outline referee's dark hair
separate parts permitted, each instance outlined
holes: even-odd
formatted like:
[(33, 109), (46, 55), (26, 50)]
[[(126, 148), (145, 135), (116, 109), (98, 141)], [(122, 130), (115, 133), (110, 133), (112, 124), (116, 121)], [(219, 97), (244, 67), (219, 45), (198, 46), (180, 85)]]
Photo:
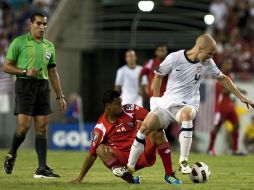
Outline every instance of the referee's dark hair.
[(33, 23), (35, 21), (35, 17), (38, 16), (43, 17), (47, 17), (45, 13), (41, 12), (35, 12), (31, 14), (30, 21)]
[(116, 98), (120, 97), (120, 93), (118, 91), (112, 90), (107, 90), (103, 95), (103, 99), (102, 101), (104, 106), (108, 103), (110, 103)]

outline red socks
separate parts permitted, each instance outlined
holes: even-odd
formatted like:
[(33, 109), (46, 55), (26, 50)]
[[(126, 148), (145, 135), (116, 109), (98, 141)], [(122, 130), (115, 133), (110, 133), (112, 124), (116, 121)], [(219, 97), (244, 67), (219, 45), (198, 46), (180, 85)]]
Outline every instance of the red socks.
[(169, 176), (172, 175), (172, 166), (171, 153), (170, 144), (167, 142), (159, 145), (157, 145), (158, 154), (160, 155), (160, 156), (162, 160), (165, 172), (165, 174)]

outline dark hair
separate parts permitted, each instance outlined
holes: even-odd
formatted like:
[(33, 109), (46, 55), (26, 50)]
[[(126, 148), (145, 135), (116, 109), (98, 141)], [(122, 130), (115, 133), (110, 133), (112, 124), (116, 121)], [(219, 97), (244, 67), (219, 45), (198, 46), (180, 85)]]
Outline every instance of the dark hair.
[(41, 12), (35, 12), (31, 14), (30, 21), (33, 23), (35, 20), (36, 15), (37, 16), (42, 17), (47, 17), (45, 13)]
[(156, 49), (158, 49), (160, 47), (166, 47), (168, 50), (167, 44), (163, 43), (158, 44), (156, 45)]
[(108, 103), (110, 103), (116, 98), (120, 97), (120, 93), (118, 91), (112, 90), (108, 90), (104, 93), (102, 103), (103, 101), (104, 106)]

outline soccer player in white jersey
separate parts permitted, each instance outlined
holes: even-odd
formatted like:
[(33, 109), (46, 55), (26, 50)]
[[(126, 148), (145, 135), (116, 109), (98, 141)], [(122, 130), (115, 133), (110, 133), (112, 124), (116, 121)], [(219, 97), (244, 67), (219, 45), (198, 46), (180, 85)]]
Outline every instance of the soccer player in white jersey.
[[(141, 89), (139, 89), (139, 85), (138, 78), (139, 80), (139, 75), (142, 69), (142, 66), (137, 65), (136, 62), (137, 58), (134, 50), (127, 50), (125, 54), (125, 58), (126, 64), (117, 70), (117, 72), (115, 84), (115, 90), (119, 92), (121, 92), (122, 103), (125, 104), (135, 104), (141, 106), (143, 106), (143, 99), (141, 95)], [(148, 83), (147, 78), (143, 76), (142, 81), (142, 88), (144, 88)]]
[[(179, 136), (180, 148), (179, 170), (184, 174), (190, 173), (191, 169), (188, 165), (188, 158), (193, 136), (193, 122), (199, 107), (200, 98), (199, 91), (200, 83), (202, 79), (208, 76), (216, 78), (221, 82), (223, 86), (239, 98), (249, 109), (249, 104), (253, 109), (254, 105), (254, 102), (245, 97), (236, 87), (233, 82), (218, 69), (212, 58), (213, 55), (216, 49), (216, 42), (209, 34), (203, 34), (197, 38), (196, 42), (193, 48), (187, 51), (182, 50), (169, 54), (166, 58), (160, 65), (156, 71), (153, 83), (153, 96), (150, 100), (151, 110), (143, 122), (137, 134), (132, 146), (128, 161), (127, 167), (129, 171), (134, 172), (136, 163), (140, 155), (144, 149), (144, 144), (146, 136), (152, 132), (163, 128), (167, 128), (171, 122), (178, 122), (181, 126), (181, 132)], [(169, 74), (166, 91), (162, 97), (158, 97), (159, 95), (162, 78)]]

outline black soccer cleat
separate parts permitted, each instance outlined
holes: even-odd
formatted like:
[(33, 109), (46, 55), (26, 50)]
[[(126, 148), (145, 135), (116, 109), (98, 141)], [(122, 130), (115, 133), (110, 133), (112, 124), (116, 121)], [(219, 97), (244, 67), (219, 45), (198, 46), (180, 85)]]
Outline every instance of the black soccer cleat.
[(53, 173), (53, 169), (52, 169), (48, 167), (47, 168), (49, 169), (43, 169), (37, 168), (37, 169), (34, 175), (34, 178), (56, 178), (61, 176), (57, 175), (59, 174)]
[(11, 174), (13, 171), (14, 164), (16, 159), (16, 156), (14, 156), (8, 153), (5, 158), (4, 167), (5, 173), (7, 174)]

